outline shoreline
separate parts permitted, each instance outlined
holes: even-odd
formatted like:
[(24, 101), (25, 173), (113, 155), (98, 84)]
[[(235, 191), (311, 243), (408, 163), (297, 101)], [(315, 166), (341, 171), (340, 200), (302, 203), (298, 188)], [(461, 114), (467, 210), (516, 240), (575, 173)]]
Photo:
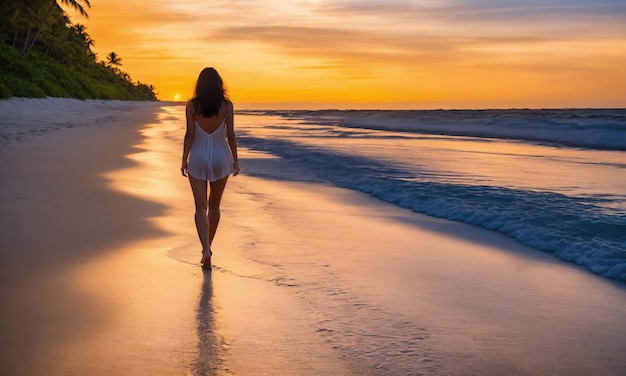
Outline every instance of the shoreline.
[(626, 367), (617, 355), (624, 344), (623, 334), (626, 317), (618, 308), (626, 302), (626, 290), (622, 284), (596, 276), (581, 268), (520, 244), (501, 234), (463, 224), (421, 215), (387, 204), (365, 194), (330, 186), (308, 183), (272, 181), (244, 176), (247, 181), (236, 188), (256, 206), (255, 218), (246, 218), (245, 213), (236, 213), (233, 222), (246, 231), (259, 232), (258, 240), (270, 237), (275, 240), (252, 244), (243, 252), (246, 258), (275, 269), (265, 279), (305, 301), (319, 334), (355, 364), (366, 366), (367, 374), (406, 374), (412, 372), (449, 375), (464, 374), (490, 375), (557, 374), (620, 374)]
[[(193, 223), (193, 203), (188, 184), (178, 171), (182, 108), (163, 106), (105, 111), (95, 118), (124, 114), (105, 126), (81, 127), (50, 133), (2, 149), (0, 197), (3, 203), (0, 219), (7, 224), (0, 233), (0, 334), (0, 374), (84, 374), (147, 373), (157, 375), (184, 374), (240, 374), (363, 375), (422, 373), (442, 375), (622, 374), (626, 369), (621, 353), (626, 343), (626, 287), (490, 231), (410, 212), (361, 193), (320, 183), (260, 178), (247, 174), (246, 168), (277, 169), (276, 158), (241, 148), (243, 174), (230, 179), (222, 205), (222, 219), (215, 243), (214, 271), (206, 273), (199, 268), (199, 246)], [(60, 118), (72, 114), (58, 109)]]

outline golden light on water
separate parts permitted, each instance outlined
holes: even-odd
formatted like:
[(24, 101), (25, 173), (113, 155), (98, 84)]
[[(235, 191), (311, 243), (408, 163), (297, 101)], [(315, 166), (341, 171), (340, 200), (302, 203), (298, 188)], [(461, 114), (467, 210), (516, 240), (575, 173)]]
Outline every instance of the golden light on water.
[(143, 0), (92, 0), (89, 20), (71, 13), (72, 21), (85, 24), (95, 44), (95, 50), (101, 57), (113, 51), (123, 58), (125, 70), (136, 80), (153, 84), (160, 99), (176, 101), (191, 97), (196, 77), (202, 68), (211, 65), (220, 71), (237, 107), (298, 108), (324, 107), (347, 108), (494, 108), (529, 107), (626, 107), (626, 31), (623, 20), (626, 16), (626, 6), (617, 2), (575, 1), (549, 2), (542, 6), (533, 1), (504, 2), (498, 1), (464, 2), (449, 0), (392, 2), (385, 0), (347, 2), (338, 0), (285, 2), (280, 0), (226, 2)]

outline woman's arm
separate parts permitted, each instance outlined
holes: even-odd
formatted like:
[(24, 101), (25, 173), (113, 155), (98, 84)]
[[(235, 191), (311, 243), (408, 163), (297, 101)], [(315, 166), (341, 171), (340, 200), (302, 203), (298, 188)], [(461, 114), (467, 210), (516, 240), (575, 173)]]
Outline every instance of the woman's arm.
[(227, 137), (228, 143), (232, 153), (234, 162), (234, 171), (233, 176), (238, 175), (240, 171), (238, 159), (237, 148), (237, 144), (236, 135), (234, 129), (234, 107), (232, 102), (228, 102), (227, 129)]
[(182, 175), (186, 177), (187, 175), (188, 158), (191, 148), (195, 134), (194, 121), (193, 106), (191, 102), (187, 102), (186, 107), (186, 132), (184, 137), (183, 148), (181, 171)]

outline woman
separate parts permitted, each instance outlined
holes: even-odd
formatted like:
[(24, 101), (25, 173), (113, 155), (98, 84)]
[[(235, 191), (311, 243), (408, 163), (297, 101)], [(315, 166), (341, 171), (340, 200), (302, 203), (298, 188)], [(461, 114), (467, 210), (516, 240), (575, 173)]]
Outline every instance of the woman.
[(222, 79), (214, 68), (204, 68), (197, 79), (194, 97), (186, 103), (186, 131), (184, 140), (181, 171), (183, 176), (188, 176), (195, 201), (195, 222), (199, 238), (202, 245), (202, 255), (201, 264), (204, 269), (210, 269), (212, 252), (211, 245), (216, 233), (220, 217), (220, 203), (228, 177), (232, 173), (234, 177), (240, 171), (238, 163), (236, 138), (234, 130), (234, 111), (233, 106), (224, 89)]

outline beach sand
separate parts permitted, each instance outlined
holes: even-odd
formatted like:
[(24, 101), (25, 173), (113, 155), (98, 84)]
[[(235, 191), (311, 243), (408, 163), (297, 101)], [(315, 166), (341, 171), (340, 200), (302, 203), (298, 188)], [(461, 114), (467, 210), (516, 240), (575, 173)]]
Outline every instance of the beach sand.
[(241, 148), (242, 174), (229, 180), (222, 207), (222, 220), (214, 245), (214, 271), (205, 273), (199, 266), (200, 248), (193, 222), (193, 202), (187, 181), (179, 174), (182, 108), (178, 105), (118, 102), (14, 99), (0, 102), (2, 139), (0, 147), (0, 375), (110, 375), (114, 374), (191, 375), (626, 375), (626, 287), (489, 231), (413, 213), (356, 192), (316, 183), (261, 179), (245, 171), (283, 168), (284, 161)]

